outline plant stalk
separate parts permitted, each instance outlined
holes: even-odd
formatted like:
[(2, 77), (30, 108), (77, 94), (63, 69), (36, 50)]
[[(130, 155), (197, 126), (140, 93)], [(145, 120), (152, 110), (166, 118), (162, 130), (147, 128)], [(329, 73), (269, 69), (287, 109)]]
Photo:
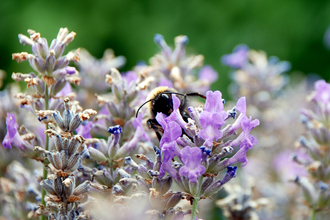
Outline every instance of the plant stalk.
[(198, 182), (199, 180), (198, 184), (199, 190), (198, 188), (197, 195), (194, 197), (193, 202), (191, 217), (191, 220), (195, 220), (195, 219), (197, 215), (197, 211), (198, 203), (200, 199), (201, 185), (202, 187), (203, 180), (203, 176), (200, 176)]
[(313, 208), (311, 218), (311, 220), (315, 220), (316, 218), (316, 210), (317, 209)]
[[(49, 97), (48, 90), (48, 86), (46, 83), (45, 95), (44, 99), (45, 105), (45, 110), (49, 110)], [(42, 190), (42, 194), (41, 203), (44, 207), (46, 207), (45, 198), (46, 192), (43, 188)], [(45, 150), (49, 150), (49, 136), (46, 134)], [(47, 179), (47, 175), (48, 173), (45, 165), (44, 163), (43, 172), (43, 179)], [(46, 220), (46, 216), (42, 215), (40, 219), (42, 220)], [(46, 124), (46, 131), (48, 128), (48, 124)]]

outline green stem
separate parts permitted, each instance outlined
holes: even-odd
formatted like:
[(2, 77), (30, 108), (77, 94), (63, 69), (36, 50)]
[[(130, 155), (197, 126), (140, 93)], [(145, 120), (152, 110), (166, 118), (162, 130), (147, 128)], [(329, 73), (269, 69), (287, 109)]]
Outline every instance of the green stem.
[(317, 209), (313, 208), (311, 218), (311, 220), (315, 220), (316, 218), (316, 210)]
[[(45, 110), (49, 110), (49, 97), (48, 90), (48, 86), (46, 83), (45, 94), (44, 100), (45, 102)], [(46, 192), (43, 188), (42, 190), (42, 194), (41, 203), (45, 208), (46, 204), (45, 199)], [(48, 172), (47, 171), (46, 166), (44, 163), (43, 174), (43, 179), (47, 179)], [(45, 150), (49, 150), (49, 136), (46, 134)], [(42, 215), (40, 219), (42, 220), (46, 220), (46, 216), (44, 216)], [(46, 131), (48, 128), (48, 124), (46, 124)]]
[(191, 216), (191, 220), (195, 220), (197, 213), (198, 201), (199, 203), (200, 198), (200, 194), (201, 188), (203, 181), (203, 176), (200, 176), (198, 182), (199, 180), (198, 185), (199, 188), (197, 193), (193, 200), (193, 204)]
[(112, 159), (109, 158), (108, 160), (108, 164), (110, 169), (110, 174), (113, 179), (113, 166)]

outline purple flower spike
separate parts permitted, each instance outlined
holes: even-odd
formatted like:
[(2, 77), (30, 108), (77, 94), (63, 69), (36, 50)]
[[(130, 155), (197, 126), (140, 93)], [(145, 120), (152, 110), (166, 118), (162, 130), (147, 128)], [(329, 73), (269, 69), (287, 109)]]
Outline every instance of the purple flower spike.
[(183, 162), (185, 166), (181, 167), (178, 173), (182, 176), (188, 176), (190, 181), (193, 182), (197, 182), (198, 177), (203, 174), (204, 174), (205, 170), (206, 170), (204, 166), (201, 165), (202, 153), (200, 149), (196, 147), (190, 148), (192, 147), (187, 146), (181, 150), (181, 157)]
[(22, 139), (17, 130), (19, 126), (18, 125), (16, 122), (15, 115), (16, 114), (11, 113), (7, 113), (6, 123), (7, 127), (7, 132), (2, 144), (6, 149), (10, 148), (11, 149), (13, 145), (18, 148), (22, 150), (26, 149), (25, 145), (25, 141)]
[(248, 61), (248, 57), (249, 49), (246, 45), (239, 45), (234, 48), (234, 52), (231, 54), (229, 54), (222, 56), (221, 61), (224, 65), (226, 65), (230, 67), (239, 69), (243, 67)]
[(329, 103), (330, 99), (330, 84), (326, 83), (325, 80), (319, 80), (314, 83), (316, 92), (313, 98), (315, 101), (319, 101), (325, 104)]

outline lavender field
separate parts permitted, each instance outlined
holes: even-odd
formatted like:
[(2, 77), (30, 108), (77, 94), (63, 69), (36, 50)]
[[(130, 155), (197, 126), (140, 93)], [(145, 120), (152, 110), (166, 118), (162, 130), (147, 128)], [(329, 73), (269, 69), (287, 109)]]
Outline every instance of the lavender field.
[[(327, 20), (328, 3), (287, 2), (283, 1), (266, 3), (255, 0), (248, 3), (232, 1), (201, 3), (193, 0), (191, 4), (181, 1), (164, 3), (148, 1), (144, 3), (126, 1), (115, 3), (81, 1), (81, 5), (48, 2), (44, 4), (16, 1), (3, 3), (0, 15), (3, 35), (0, 39), (0, 139), (0, 220), (29, 219), (110, 219), (127, 220), (131, 219), (170, 220), (192, 219), (265, 220), (281, 219), (304, 220), (328, 219), (330, 212), (330, 88), (329, 80), (330, 36)], [(168, 12), (176, 13), (178, 17), (168, 17)]]

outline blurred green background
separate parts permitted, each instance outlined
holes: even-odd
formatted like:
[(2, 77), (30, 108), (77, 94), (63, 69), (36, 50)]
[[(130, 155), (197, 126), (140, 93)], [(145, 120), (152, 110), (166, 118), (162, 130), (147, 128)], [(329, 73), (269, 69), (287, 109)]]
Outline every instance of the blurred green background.
[(154, 0), (132, 1), (128, 0), (112, 1), (105, 1), (101, 0), (93, 1), (82, 0), (78, 1), (24, 1), (13, 0), (9, 1), (1, 1), (0, 12), (0, 68), (7, 72), (6, 84), (11, 81), (10, 76), (12, 72), (31, 72), (27, 62), (19, 64), (11, 60), (11, 53), (24, 51), (31, 52), (29, 46), (22, 46), (18, 41), (17, 35), (21, 33), (26, 34), (27, 29), (33, 29), (41, 33), (41, 36), (47, 38), (49, 43), (55, 38), (60, 27), (65, 27), (77, 33), (75, 40), (70, 44), (66, 51), (79, 47), (86, 48), (93, 55), (100, 58), (106, 48), (113, 48), (116, 55), (124, 55), (127, 59), (127, 63), (123, 70), (129, 70), (140, 60), (148, 61), (148, 59), (160, 50), (153, 41), (154, 34), (159, 33), (164, 36), (169, 45), (173, 46), (175, 36), (183, 34), (188, 36), (190, 41), (187, 49), (188, 53), (201, 54), (205, 56), (205, 64), (210, 64), (217, 70), (220, 76), (218, 82), (211, 88), (223, 91), (226, 99), (229, 80), (228, 68), (223, 66), (219, 61), (220, 57), (225, 54), (230, 53), (237, 44), (244, 43), (253, 49), (266, 51), (268, 55), (273, 55), (292, 63), (292, 71), (300, 71), (304, 73), (317, 73), (329, 81), (330, 65), (330, 53), (323, 44), (324, 33), (330, 24), (330, 1), (314, 0), (221, 0), (196, 1), (172, 0), (164, 1)]

